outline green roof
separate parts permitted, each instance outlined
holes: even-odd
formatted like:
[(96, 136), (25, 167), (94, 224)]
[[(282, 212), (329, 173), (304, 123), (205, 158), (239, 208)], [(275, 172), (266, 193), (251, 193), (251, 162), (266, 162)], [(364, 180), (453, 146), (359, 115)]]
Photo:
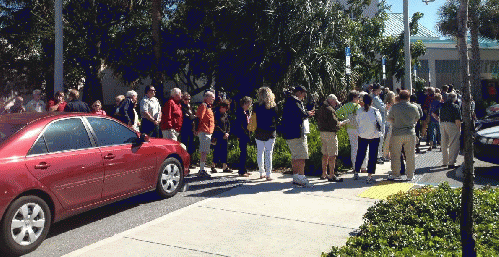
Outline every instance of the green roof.
[[(427, 44), (456, 44), (456, 42), (453, 38), (443, 37), (439, 36), (438, 34), (419, 24), (418, 29), (418, 33), (415, 35), (411, 35), (411, 41), (415, 41), (420, 40)], [(403, 33), (404, 29), (403, 14), (399, 13), (388, 13), (388, 18), (385, 22), (385, 30), (382, 36), (392, 36), (396, 37)], [(480, 37), (479, 42), (481, 48), (497, 48), (499, 45), (498, 41)], [(468, 43), (471, 43), (469, 32), (468, 34)]]
[[(385, 30), (383, 36), (397, 36), (404, 32), (404, 25), (403, 14), (399, 13), (388, 13), (388, 18), (385, 24)], [(419, 24), (418, 29), (418, 33), (415, 35), (411, 35), (411, 38), (414, 38), (415, 40), (426, 39), (433, 40), (441, 38), (439, 35), (425, 27)]]

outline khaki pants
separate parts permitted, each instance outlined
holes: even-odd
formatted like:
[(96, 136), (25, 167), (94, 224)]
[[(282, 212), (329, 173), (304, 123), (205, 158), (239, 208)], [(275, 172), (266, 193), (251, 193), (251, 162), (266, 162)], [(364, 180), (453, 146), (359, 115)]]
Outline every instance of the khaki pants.
[(391, 160), (391, 168), (394, 176), (399, 176), (401, 168), (401, 163), (400, 156), (401, 158), (402, 147), (405, 151), (406, 161), (406, 174), (409, 179), (413, 178), (415, 170), (415, 155), (416, 135), (406, 135), (396, 136), (392, 135), (390, 143), (391, 144), (390, 148)]
[(440, 122), (441, 140), (441, 145), (443, 160), (443, 165), (454, 165), (456, 161), (457, 157), (459, 153), (460, 143), (460, 128), (453, 122)]

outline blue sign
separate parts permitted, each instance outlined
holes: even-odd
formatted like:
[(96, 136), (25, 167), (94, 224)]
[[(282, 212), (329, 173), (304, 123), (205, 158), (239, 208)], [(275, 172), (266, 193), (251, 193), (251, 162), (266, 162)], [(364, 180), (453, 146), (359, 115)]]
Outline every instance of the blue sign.
[(345, 50), (345, 55), (347, 56), (351, 56), (351, 54), (350, 47), (346, 47)]
[(386, 65), (386, 60), (383, 56), (382, 61), (382, 65)]

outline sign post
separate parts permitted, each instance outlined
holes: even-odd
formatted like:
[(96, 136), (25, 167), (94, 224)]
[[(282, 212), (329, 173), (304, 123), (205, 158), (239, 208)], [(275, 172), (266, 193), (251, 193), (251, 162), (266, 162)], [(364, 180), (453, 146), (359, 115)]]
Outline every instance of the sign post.
[(351, 51), (349, 46), (345, 47), (345, 53), (346, 63), (346, 67), (345, 71), (347, 78), (347, 85), (350, 86), (350, 82), (351, 68), (350, 60), (351, 56)]

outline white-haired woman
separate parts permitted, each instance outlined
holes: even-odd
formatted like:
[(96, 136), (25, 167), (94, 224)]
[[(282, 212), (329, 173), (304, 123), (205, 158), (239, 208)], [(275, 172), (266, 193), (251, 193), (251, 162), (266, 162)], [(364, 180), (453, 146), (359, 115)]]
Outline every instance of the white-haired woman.
[[(392, 132), (392, 128), (391, 123), (389, 123), (386, 119), (385, 124), (385, 135), (383, 149), (383, 154), (382, 158), (386, 161), (390, 161), (390, 141)], [(386, 107), (387, 117), (390, 110), (391, 112), (391, 108), (395, 103), (395, 93), (392, 91), (388, 91), (386, 95), (384, 100)]]
[[(257, 161), (260, 174), (260, 178), (264, 178), (268, 181), (272, 180), (271, 176), (272, 168), (272, 156), (276, 135), (277, 110), (276, 109), (275, 96), (269, 87), (262, 87), (258, 90), (257, 97), (258, 101), (254, 106), (253, 111), (253, 115), (256, 115), (257, 127), (255, 132), (255, 136), (257, 147)], [(265, 176), (263, 175), (265, 171)]]
[(120, 112), (123, 118), (123, 122), (129, 126), (137, 131), (139, 131), (139, 122), (137, 113), (135, 109), (135, 108), (137, 104), (137, 97), (138, 95), (136, 91), (132, 90), (131, 90), (126, 93), (126, 98), (123, 103), (122, 103), (120, 108)]

